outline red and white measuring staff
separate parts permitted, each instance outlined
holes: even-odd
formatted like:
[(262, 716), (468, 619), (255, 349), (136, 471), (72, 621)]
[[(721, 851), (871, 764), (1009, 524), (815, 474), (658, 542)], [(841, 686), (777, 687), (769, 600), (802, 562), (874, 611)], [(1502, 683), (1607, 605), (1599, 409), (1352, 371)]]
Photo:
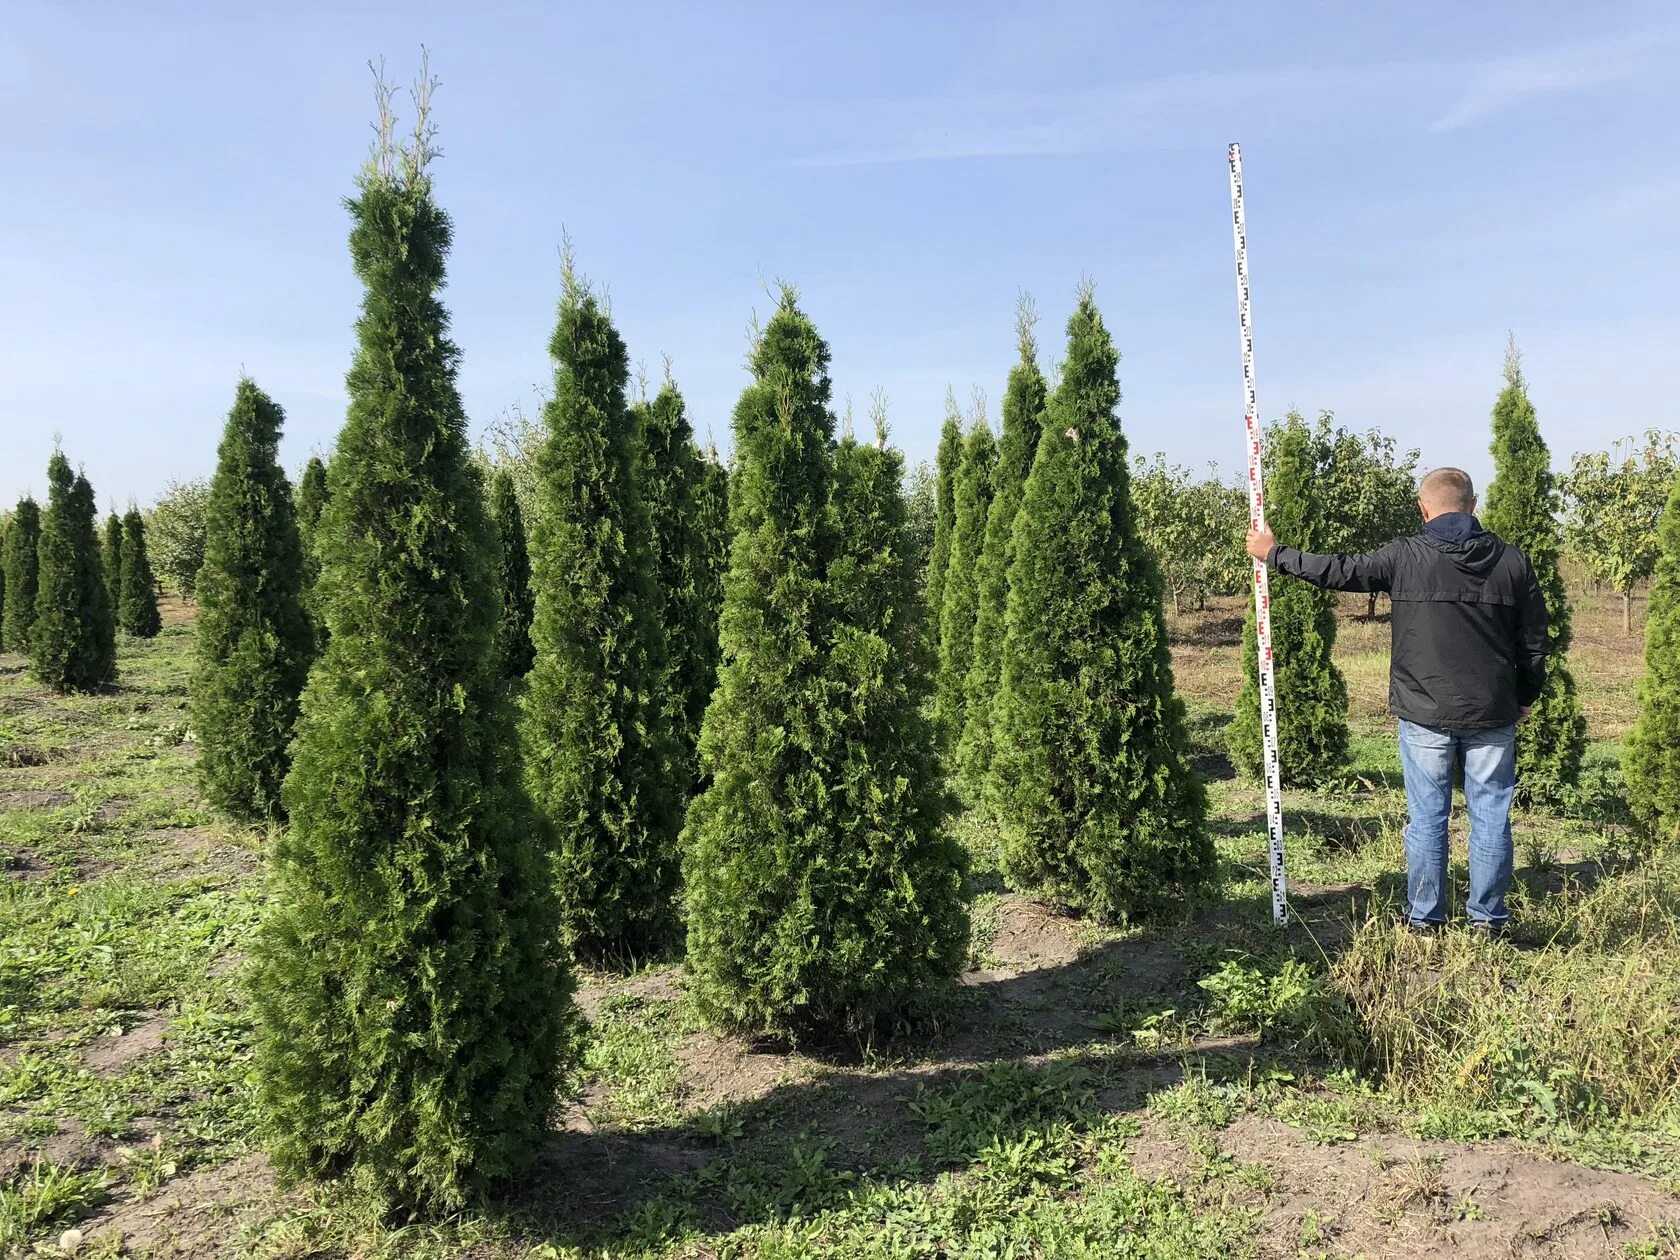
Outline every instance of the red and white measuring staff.
[[(1269, 595), (1268, 567), (1263, 560), (1253, 562), (1261, 717), (1264, 746), (1264, 773), (1267, 804), (1269, 857), (1274, 923), (1285, 925), (1288, 917), (1284, 858), (1281, 783)], [(1228, 151), (1234, 234), (1246, 424), (1251, 528), (1265, 529), (1262, 471), (1262, 431), (1257, 404), (1253, 356), (1240, 146), (1232, 143)]]

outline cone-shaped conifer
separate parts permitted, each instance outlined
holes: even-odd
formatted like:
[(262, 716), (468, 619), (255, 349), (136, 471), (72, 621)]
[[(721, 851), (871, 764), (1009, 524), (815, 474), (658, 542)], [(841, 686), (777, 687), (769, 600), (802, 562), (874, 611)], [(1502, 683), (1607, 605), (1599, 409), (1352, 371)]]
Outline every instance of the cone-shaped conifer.
[(117, 610), (120, 629), (121, 615), (122, 558), (124, 521), (113, 509), (105, 523), (101, 551), (102, 567), (106, 583), (108, 599), (112, 608)]
[(954, 485), (954, 515), (940, 618), (940, 651), (935, 702), (935, 726), (942, 745), (951, 746), (960, 737), (965, 723), (968, 674), (972, 665), (975, 623), (978, 600), (978, 569), (983, 549), (987, 515), (991, 501), (991, 481), (997, 448), (981, 407), (977, 404), (974, 422), (964, 442)]
[[(730, 502), (734, 541), (725, 587), (719, 681), (705, 718), (701, 741), (702, 768), (712, 779), (690, 808), (684, 846), (689, 900), (688, 963), (699, 1008), (713, 1022), (750, 1031), (861, 1028), (922, 999), (933, 976), (949, 969), (944, 866), (926, 782), (908, 759), (929, 741), (911, 738), (902, 706), (917, 704), (915, 673), (906, 657), (921, 625), (898, 606), (890, 639), (850, 623), (888, 615), (886, 589), (867, 598), (868, 564), (880, 565), (873, 578), (888, 586), (903, 543), (890, 535), (841, 544), (840, 525), (875, 513), (861, 494), (832, 499), (829, 348), (787, 289), (752, 355), (753, 379), (734, 411), (736, 467)], [(880, 739), (911, 741), (902, 750), (871, 749), (857, 721), (880, 722)], [(881, 469), (867, 480), (879, 492)]]
[(451, 224), (435, 203), (427, 167), (431, 139), (423, 117), (414, 142), (378, 148), (350, 203), (352, 260), (365, 291), (348, 391), (351, 403), (331, 467), (332, 493), (320, 525), (321, 593), (332, 636), (304, 691), (291, 770), (283, 791), (291, 823), (276, 845), (252, 984), (259, 1021), (256, 1076), (270, 1153), (286, 1174), (346, 1175), (390, 1202), (446, 1211), (527, 1167), (545, 1139), (563, 1068), (576, 1053), (577, 1027), (548, 858), (521, 783), (517, 733), (494, 646), (498, 613), (485, 489), (471, 461), (455, 378), (459, 358), (440, 299)]
[(1587, 727), (1566, 655), (1572, 636), (1570, 609), (1558, 563), (1562, 533), (1557, 517), (1558, 497), (1547, 446), (1541, 434), (1513, 340), (1506, 351), (1505, 386), (1495, 405), (1492, 419), (1494, 474), (1481, 509), (1482, 525), (1526, 554), (1540, 582), (1548, 613), (1551, 650), (1544, 688), (1529, 717), (1519, 725), (1517, 735), (1517, 800), (1529, 804), (1553, 804), (1578, 780)]
[(6, 601), (0, 635), (8, 652), (28, 653), (38, 588), (38, 563), (40, 532), (40, 510), (34, 499), (26, 495), (18, 503), (6, 536), (4, 557)]
[(988, 793), (1004, 828), (1004, 869), (1016, 886), (1107, 920), (1156, 913), (1209, 880), (1216, 861), (1205, 823), (1205, 790), (1188, 763), (1183, 704), (1174, 695), (1158, 568), (1138, 533), (1130, 498), (1127, 444), (1118, 424), (1118, 356), (1088, 288), (1068, 324), (1068, 349), (1015, 524), (1014, 557), (1010, 568), (1003, 685), (995, 720), (996, 749)]
[(973, 658), (967, 683), (967, 708), (958, 753), (959, 770), (972, 789), (980, 791), (990, 770), (994, 748), (993, 713), (1001, 683), (1009, 568), (1014, 527), (1042, 429), (1048, 387), (1038, 365), (1034, 331), (1037, 315), (1029, 299), (1023, 296), (1018, 306), (1017, 325), (1020, 358), (1010, 372), (1004, 398), (997, 464), (993, 473), (993, 494), (978, 571), (978, 597), (974, 634)]
[(498, 542), (496, 577), (501, 609), (498, 637), (505, 678), (513, 682), (523, 680), (535, 660), (531, 632), (534, 604), (526, 529), (511, 475), (503, 468), (492, 474), (490, 510)]
[(302, 560), (301, 594), (304, 607), (311, 621), (315, 655), (324, 648), (327, 635), (325, 619), (316, 597), (320, 566), (316, 548), (316, 533), (328, 496), (327, 468), (319, 456), (310, 456), (301, 475), (294, 494), (295, 516)]
[(1678, 478), (1668, 498), (1658, 530), (1661, 551), (1650, 591), (1645, 628), (1645, 672), (1640, 684), (1640, 713), (1628, 737), (1625, 761), (1629, 800), (1636, 818), (1661, 842), (1680, 849), (1680, 482)]
[(284, 413), (250, 378), (240, 380), (218, 450), (218, 463), (207, 494), (205, 559), (198, 573), (195, 666), (191, 687), (193, 722), (200, 742), (199, 775), (204, 794), (217, 808), (241, 821), (279, 818), (299, 700), (313, 653), (313, 634), (300, 594), (303, 564), (290, 487), (277, 459)]
[(103, 573), (93, 490), (84, 476), (73, 475), (63, 452), (55, 452), (48, 466), (49, 502), (41, 522), (38, 586), (29, 642), (33, 673), (45, 684), (59, 691), (92, 689), (115, 680), (115, 625)]
[(924, 583), (925, 593), (922, 638), (928, 668), (937, 671), (940, 653), (944, 593), (955, 521), (955, 481), (962, 454), (963, 442), (961, 419), (954, 392), (948, 389), (946, 399), (946, 414), (936, 458), (934, 539)]
[[(1335, 595), (1288, 576), (1275, 574), (1269, 578), (1281, 773), (1285, 784), (1316, 787), (1345, 772), (1349, 759), (1346, 682), (1333, 659), (1336, 630)], [(1312, 429), (1300, 415), (1293, 413), (1269, 435), (1265, 484), (1267, 524), (1279, 539), (1306, 550), (1328, 550), (1327, 531), (1331, 526)], [(1243, 653), (1244, 680), (1228, 735), (1233, 760), (1249, 777), (1260, 778), (1263, 772), (1263, 735), (1261, 723), (1256, 616), (1252, 599), (1248, 601)]]
[(680, 861), (676, 845), (687, 784), (679, 783), (664, 691), (667, 679), (650, 516), (638, 485), (640, 435), (624, 394), (629, 373), (626, 350), (606, 310), (574, 271), (568, 256), (551, 354), (555, 362), (554, 394), (544, 410), (545, 440), (538, 457), (538, 503), (532, 550), (536, 602), (533, 634), (536, 656), (524, 702), (527, 778), (533, 801), (556, 831), (558, 888), (568, 936), (577, 950), (590, 958), (625, 962), (659, 955), (677, 940)]
[(642, 422), (644, 461), (640, 485), (651, 516), (661, 608), (660, 616), (666, 643), (668, 677), (663, 689), (668, 699), (672, 734), (682, 758), (685, 796), (692, 787), (699, 728), (715, 681), (717, 648), (717, 609), (711, 593), (711, 559), (703, 512), (705, 460), (696, 444), (680, 392), (668, 376), (654, 400), (638, 406)]
[(156, 598), (156, 585), (146, 548), (144, 521), (137, 507), (131, 507), (122, 520), (123, 539), (120, 556), (121, 574), (120, 583), (121, 591), (117, 614), (118, 628), (124, 633), (137, 638), (152, 638), (160, 633), (162, 626)]

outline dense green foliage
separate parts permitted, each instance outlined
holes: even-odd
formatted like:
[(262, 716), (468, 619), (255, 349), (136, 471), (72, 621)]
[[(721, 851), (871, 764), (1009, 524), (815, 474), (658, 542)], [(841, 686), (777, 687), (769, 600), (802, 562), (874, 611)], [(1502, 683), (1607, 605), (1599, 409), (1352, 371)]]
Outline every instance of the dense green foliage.
[(112, 608), (118, 611), (119, 629), (121, 620), (123, 544), (124, 521), (113, 509), (105, 523), (101, 551), (101, 561), (107, 589), (107, 597)]
[(964, 732), (968, 677), (972, 665), (975, 627), (979, 593), (978, 570), (984, 545), (987, 516), (991, 501), (991, 481), (997, 448), (983, 412), (977, 405), (974, 422), (964, 442), (954, 486), (954, 515), (940, 618), (940, 646), (935, 703), (935, 729), (942, 746), (952, 747)]
[(1640, 713), (1628, 737), (1625, 762), (1629, 799), (1636, 817), (1665, 843), (1680, 848), (1680, 479), (1674, 478), (1657, 533), (1660, 552), (1650, 593), (1645, 630), (1645, 672), (1640, 684)]
[(930, 570), (930, 563), (937, 526), (936, 473), (933, 464), (925, 459), (908, 469), (903, 490), (906, 502), (908, 545), (924, 587)]
[(38, 559), (40, 532), (40, 510), (34, 499), (26, 495), (18, 502), (5, 536), (4, 563), (6, 600), (0, 625), (0, 641), (7, 651), (23, 653), (28, 651), (38, 588)]
[(320, 570), (316, 541), (319, 522), (327, 502), (329, 491), (326, 464), (317, 456), (311, 456), (301, 474), (294, 493), (294, 516), (298, 533), (302, 560), (301, 596), (312, 625), (315, 654), (324, 648), (328, 632), (323, 611), (319, 606), (316, 594)]
[(1188, 763), (1184, 708), (1174, 694), (1159, 571), (1137, 533), (1130, 493), (1126, 442), (1118, 423), (1118, 355), (1088, 290), (1069, 321), (1067, 355), (1015, 524), (1015, 548), (1010, 574), (1002, 693), (995, 718), (997, 746), (988, 792), (1004, 827), (1004, 867), (1015, 885), (1103, 918), (1128, 918), (1162, 910), (1212, 877), (1215, 853), (1205, 827), (1206, 793)]
[(700, 726), (716, 680), (719, 569), (715, 558), (719, 540), (707, 531), (717, 529), (717, 505), (708, 505), (706, 480), (712, 475), (694, 439), (682, 395), (668, 378), (652, 401), (639, 405), (644, 456), (640, 488), (651, 517), (656, 581), (667, 656), (667, 677), (661, 688), (666, 697), (670, 727), (682, 759), (685, 794), (695, 781), (695, 762)]
[(939, 658), (944, 593), (955, 521), (955, 481), (963, 445), (961, 418), (953, 392), (947, 390), (946, 415), (937, 452), (934, 488), (935, 516), (933, 537), (924, 580), (924, 610), (921, 633), (926, 659), (935, 669)]
[[(705, 701), (709, 705), (711, 692), (715, 688), (720, 649), (718, 638), (723, 599), (724, 577), (728, 567), (731, 542), (729, 519), (729, 472), (719, 458), (716, 449), (709, 444), (701, 463), (695, 498), (695, 520), (704, 562), (700, 600), (703, 611), (698, 613), (711, 628), (711, 664)], [(699, 728), (695, 727), (696, 757)]]
[(446, 312), (438, 298), (451, 231), (425, 170), (429, 133), (422, 122), (411, 148), (378, 150), (350, 204), (352, 257), (365, 291), (348, 385), (350, 405), (332, 464), (332, 494), (318, 531), (322, 600), (332, 635), (304, 690), (284, 799), (291, 823), (273, 849), (268, 906), (255, 943), (256, 1079), (270, 1153), (283, 1174), (345, 1175), (390, 1202), (447, 1211), (528, 1167), (546, 1136), (563, 1071), (576, 1053), (578, 1030), (547, 853), (521, 782), (517, 732), (495, 650), (497, 606), (485, 492), (469, 456)]
[[(1275, 573), (1269, 579), (1280, 771), (1286, 785), (1317, 786), (1334, 780), (1346, 770), (1349, 760), (1346, 683), (1333, 658), (1336, 630), (1335, 593), (1313, 587), (1302, 580)], [(1293, 412), (1286, 423), (1271, 430), (1266, 450), (1266, 523), (1282, 544), (1320, 553), (1332, 549), (1332, 523), (1325, 486), (1330, 470), (1305, 419)], [(1249, 600), (1243, 644), (1243, 685), (1227, 735), (1235, 765), (1253, 779), (1263, 777), (1263, 740), (1255, 608)]]
[(284, 413), (250, 378), (240, 380), (224, 429), (208, 494), (206, 555), (196, 580), (199, 609), (196, 624), (195, 666), (190, 688), (193, 722), (201, 747), (198, 767), (202, 790), (213, 806), (242, 821), (281, 817), (282, 793), (301, 693), (314, 651), (314, 634), (302, 601), (303, 560), (291, 489), (277, 459)]
[(531, 635), (535, 598), (532, 586), (527, 534), (511, 474), (499, 467), (491, 476), (489, 509), (498, 544), (495, 568), (500, 611), (498, 642), (504, 676), (510, 681), (522, 681), (533, 665), (535, 655)]
[(158, 576), (185, 598), (194, 599), (198, 572), (203, 563), (207, 544), (208, 482), (202, 479), (183, 482), (171, 482), (150, 513), (147, 521), (150, 560)]
[(1560, 487), (1569, 507), (1566, 535), (1571, 552), (1585, 563), (1596, 579), (1606, 582), (1622, 597), (1623, 631), (1632, 633), (1631, 612), (1634, 587), (1652, 576), (1661, 554), (1659, 524), (1672, 486), (1680, 473), (1680, 446), (1674, 434), (1651, 430), (1644, 435), (1644, 447), (1636, 447), (1634, 438), (1623, 439), (1613, 450), (1576, 454)]
[(924, 1004), (959, 964), (966, 928), (956, 901), (956, 855), (938, 830), (943, 805), (918, 709), (926, 686), (914, 663), (918, 630), (897, 460), (846, 442), (838, 478), (833, 467), (828, 348), (787, 290), (752, 354), (753, 382), (743, 393), (734, 415), (736, 476), (731, 488), (732, 554), (725, 584), (719, 681), (701, 733), (702, 769), (713, 778), (688, 811), (685, 856), (689, 903), (688, 962), (698, 1008), (712, 1022), (753, 1031), (874, 1027)]
[(94, 492), (84, 476), (72, 474), (68, 461), (61, 451), (54, 454), (48, 466), (49, 500), (41, 524), (35, 617), (28, 634), (32, 669), (39, 680), (59, 691), (93, 689), (115, 679), (115, 622), (102, 569)]
[(555, 832), (557, 881), (567, 934), (576, 949), (591, 958), (628, 962), (660, 954), (677, 939), (680, 868), (677, 841), (688, 784), (679, 781), (664, 689), (668, 681), (651, 520), (638, 486), (640, 447), (637, 418), (624, 400), (629, 368), (625, 346), (599, 300), (573, 272), (569, 260), (550, 352), (555, 362), (554, 393), (543, 413), (549, 436), (537, 459), (539, 513), (531, 546), (536, 598), (533, 633), (536, 655), (523, 704), (527, 781), (533, 801)]
[[(1418, 449), (1400, 451), (1395, 440), (1374, 427), (1361, 435), (1336, 424), (1333, 412), (1321, 411), (1312, 432), (1319, 459), (1319, 493), (1325, 533), (1322, 550), (1340, 553), (1375, 551), (1392, 539), (1417, 533), (1422, 523), (1417, 501), (1417, 467), (1420, 456)], [(1375, 615), (1378, 594), (1374, 591), (1367, 596), (1367, 617)]]
[(131, 507), (122, 520), (123, 539), (120, 557), (120, 602), (117, 606), (117, 626), (123, 633), (139, 638), (154, 638), (162, 629), (156, 596), (156, 585), (147, 552), (144, 521), (138, 509)]
[(998, 457), (992, 476), (992, 495), (977, 572), (977, 595), (971, 664), (966, 682), (966, 711), (957, 751), (957, 764), (965, 780), (977, 793), (982, 789), (994, 755), (994, 710), (1001, 685), (1009, 571), (1015, 522), (1042, 429), (1048, 387), (1037, 362), (1036, 311), (1024, 296), (1019, 304), (1017, 324), (1019, 357), (1009, 374), (1003, 401)]
[(1548, 612), (1551, 653), (1544, 688), (1530, 715), (1517, 729), (1517, 799), (1525, 804), (1555, 804), (1578, 780), (1587, 728), (1566, 654), (1572, 637), (1570, 610), (1559, 566), (1561, 539), (1558, 518), (1558, 495), (1547, 446), (1541, 434), (1513, 342), (1507, 352), (1505, 368), (1506, 385), (1496, 401), (1492, 419), (1494, 477), (1486, 493), (1480, 518), (1484, 526), (1526, 554), (1538, 577)]

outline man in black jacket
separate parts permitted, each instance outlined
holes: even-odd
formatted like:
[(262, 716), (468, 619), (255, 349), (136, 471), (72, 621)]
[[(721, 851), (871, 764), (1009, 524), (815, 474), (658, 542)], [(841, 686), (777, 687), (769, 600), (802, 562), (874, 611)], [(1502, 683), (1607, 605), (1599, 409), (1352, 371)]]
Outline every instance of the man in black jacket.
[(1439, 468), (1425, 476), (1418, 491), (1424, 530), (1365, 555), (1318, 555), (1279, 545), (1269, 532), (1250, 531), (1247, 551), (1281, 572), (1336, 591), (1387, 591), (1392, 599), (1390, 709), (1399, 721), (1399, 744), (1410, 817), (1405, 836), (1408, 872), (1408, 921), (1414, 928), (1437, 928), (1447, 920), (1448, 827), (1455, 770), (1461, 767), (1470, 822), (1468, 914), (1473, 931), (1500, 933), (1509, 919), (1505, 901), (1514, 865), (1509, 813), (1515, 784), (1515, 730), (1541, 692), (1548, 650), (1547, 613), (1536, 575), (1522, 552), (1481, 527), (1474, 514), (1476, 500), (1470, 476), (1456, 468)]

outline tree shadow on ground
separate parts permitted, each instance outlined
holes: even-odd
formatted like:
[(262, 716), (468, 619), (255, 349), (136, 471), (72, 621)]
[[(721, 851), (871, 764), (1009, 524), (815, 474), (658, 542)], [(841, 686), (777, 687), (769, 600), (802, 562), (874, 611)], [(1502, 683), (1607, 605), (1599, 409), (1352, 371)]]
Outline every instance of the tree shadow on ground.
[(1243, 897), (1181, 920), (1081, 949), (1072, 959), (1017, 973), (973, 972), (964, 977), (947, 1015), (934, 1031), (880, 1045), (866, 1063), (853, 1045), (804, 1050), (819, 1067), (815, 1079), (778, 1082), (755, 1097), (720, 1104), (675, 1123), (634, 1131), (593, 1129), (580, 1120), (553, 1138), (538, 1167), (499, 1209), (520, 1236), (607, 1249), (623, 1248), (642, 1213), (681, 1207), (686, 1219), (708, 1233), (781, 1220), (839, 1202), (860, 1175), (888, 1190), (933, 1182), (943, 1171), (972, 1164), (981, 1150), (1060, 1123), (1087, 1126), (1109, 1115), (1138, 1111), (1153, 1093), (1185, 1079), (1187, 1055), (1211, 1076), (1240, 1074), (1254, 1062), (1298, 1072), (1312, 1060), (1245, 1037), (1200, 1037), (1161, 1049), (1132, 1037), (1138, 1026), (1169, 1015), (1192, 1027), (1210, 999), (1195, 981), (1228, 956), (1317, 949), (1309, 916), (1282, 935), (1270, 925), (1269, 903)]

